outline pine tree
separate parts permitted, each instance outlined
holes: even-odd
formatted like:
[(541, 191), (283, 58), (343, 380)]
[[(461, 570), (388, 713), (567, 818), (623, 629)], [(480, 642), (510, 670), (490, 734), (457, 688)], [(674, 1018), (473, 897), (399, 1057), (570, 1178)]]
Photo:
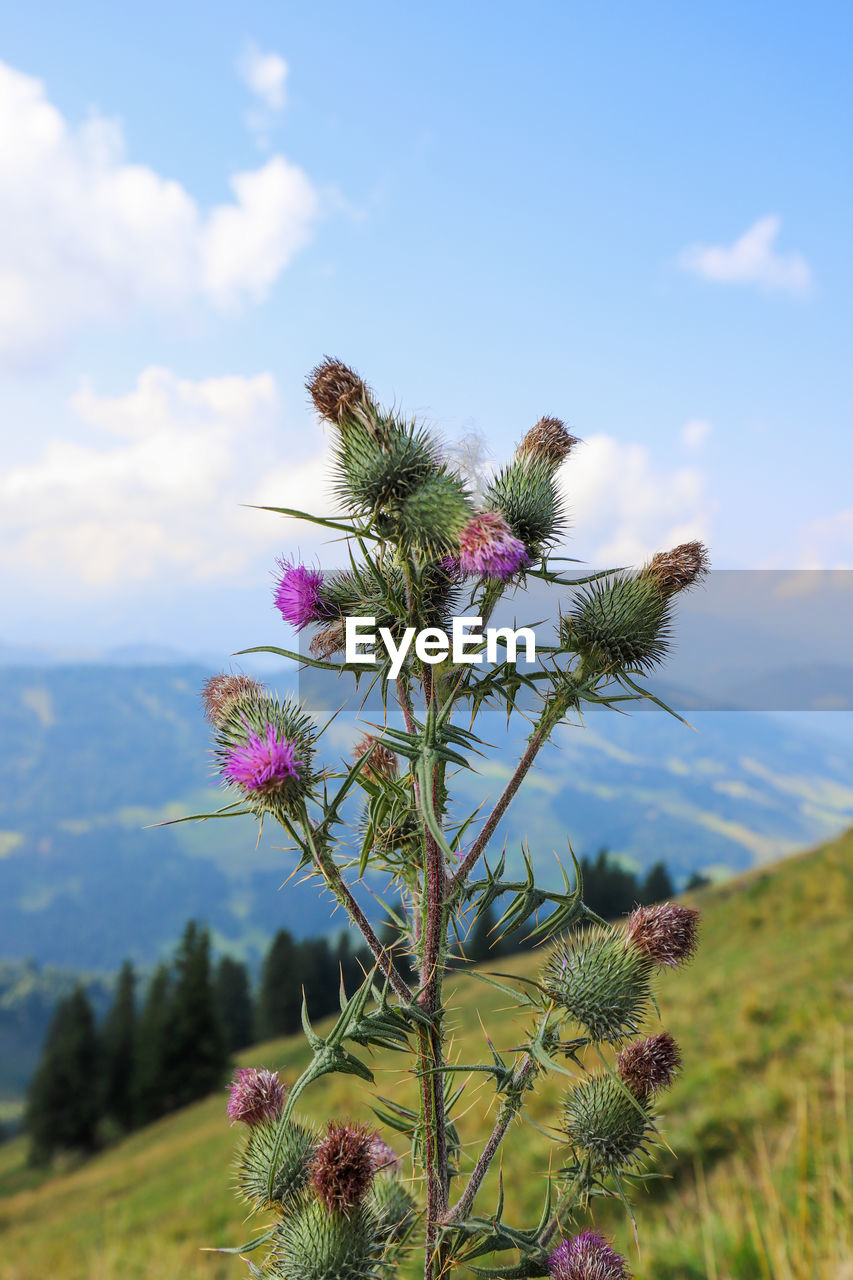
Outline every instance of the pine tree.
[(177, 949), (167, 1021), (164, 1069), (164, 1090), (169, 1110), (183, 1106), (206, 1095), (222, 1083), (229, 1059), (224, 1031), (217, 1006), (210, 960), (210, 941), (208, 932), (194, 921), (189, 921)]
[(105, 1018), (101, 1032), (103, 1059), (103, 1112), (124, 1131), (132, 1129), (136, 1119), (136, 1105), (134, 1071), (137, 1035), (135, 992), (136, 978), (131, 961), (125, 961), (119, 974), (113, 1003)]
[(281, 929), (275, 936), (267, 952), (262, 970), (257, 1009), (257, 1030), (260, 1039), (267, 1039), (293, 1032), (300, 1026), (301, 1004), (301, 974), (297, 974), (297, 954), (295, 945), (289, 932)]
[(642, 904), (649, 905), (663, 902), (674, 896), (675, 890), (670, 876), (664, 863), (660, 860), (650, 868), (639, 892), (639, 899)]
[(495, 911), (490, 903), (485, 910), (480, 914), (474, 923), (464, 947), (465, 955), (470, 963), (480, 963), (488, 959), (494, 959), (502, 951), (497, 935), (493, 930), (495, 926)]
[(232, 1052), (242, 1049), (252, 1042), (254, 1026), (254, 1010), (248, 974), (245, 965), (225, 955), (220, 961), (216, 971), (215, 987), (219, 1014), (224, 1030), (228, 1050)]
[(90, 1152), (96, 1147), (101, 1095), (99, 1043), (93, 1011), (84, 990), (79, 987), (72, 994), (58, 1004), (47, 1034), (40, 1062), (31, 1084), (27, 1102), (26, 1124), (30, 1137), (30, 1157), (33, 1163), (47, 1163), (55, 1152), (63, 1150)]
[(138, 1025), (137, 1048), (134, 1076), (134, 1087), (136, 1114), (139, 1123), (146, 1124), (164, 1115), (169, 1108), (169, 1101), (165, 1092), (165, 1074), (170, 1011), (170, 977), (168, 967), (162, 963), (155, 971), (150, 981)]

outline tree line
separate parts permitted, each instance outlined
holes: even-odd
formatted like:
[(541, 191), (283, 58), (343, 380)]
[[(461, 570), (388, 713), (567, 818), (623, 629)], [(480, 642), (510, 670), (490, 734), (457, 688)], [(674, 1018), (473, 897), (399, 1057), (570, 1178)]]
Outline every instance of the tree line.
[(246, 966), (228, 955), (213, 964), (208, 930), (190, 920), (171, 960), (156, 967), (140, 1001), (138, 976), (130, 962), (123, 964), (117, 979), (113, 1001), (99, 1025), (83, 986), (57, 1004), (28, 1093), (25, 1121), (33, 1164), (47, 1164), (58, 1152), (90, 1153), (112, 1140), (209, 1094), (225, 1083), (232, 1054), (257, 1041), (290, 1034), (300, 1026), (303, 990), (312, 1020), (336, 1009), (341, 978), (349, 992), (363, 980), (368, 955), (353, 951), (345, 933), (336, 943), (324, 938), (296, 942), (285, 929), (275, 935), (263, 961), (256, 993)]
[[(156, 967), (140, 1000), (140, 981), (131, 962), (125, 962), (117, 978), (113, 1001), (99, 1025), (83, 986), (57, 1004), (29, 1090), (25, 1119), (33, 1163), (45, 1164), (59, 1151), (89, 1153), (115, 1137), (150, 1123), (224, 1085), (232, 1055), (253, 1043), (293, 1033), (300, 1028), (303, 993), (313, 1021), (337, 1009), (341, 978), (351, 994), (373, 962), (365, 951), (354, 951), (346, 932), (336, 942), (325, 938), (296, 941), (286, 929), (276, 933), (263, 959), (256, 991), (244, 964), (226, 954), (214, 965), (208, 929), (190, 920), (171, 960)], [(610, 918), (674, 896), (674, 885), (663, 861), (656, 864), (641, 878), (602, 850), (596, 857), (580, 859), (585, 903), (602, 916)], [(506, 936), (500, 932), (500, 901), (476, 921), (459, 947), (470, 962), (485, 961), (530, 947), (525, 926)], [(390, 945), (395, 933), (386, 926), (379, 934)], [(686, 887), (698, 888), (706, 881), (695, 875)], [(399, 956), (397, 962), (413, 976), (407, 957)]]

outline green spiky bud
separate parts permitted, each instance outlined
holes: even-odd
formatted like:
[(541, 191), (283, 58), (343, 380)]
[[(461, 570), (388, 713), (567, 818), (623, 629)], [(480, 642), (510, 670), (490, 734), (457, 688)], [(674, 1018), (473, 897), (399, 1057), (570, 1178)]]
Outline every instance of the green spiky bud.
[(381, 435), (362, 426), (354, 426), (339, 439), (335, 454), (337, 492), (350, 510), (360, 514), (368, 514), (382, 510), (390, 504), (400, 504), (429, 478), (441, 471), (441, 465), (436, 444), (425, 429), (389, 418)]
[(615, 1079), (608, 1074), (601, 1073), (587, 1077), (571, 1089), (566, 1097), (563, 1117), (566, 1136), (572, 1146), (587, 1153), (596, 1169), (608, 1173), (614, 1173), (626, 1168), (643, 1148), (643, 1143), (651, 1131), (651, 1117), (646, 1108)]
[(283, 1142), (276, 1156), (277, 1166), (273, 1182), (272, 1196), (267, 1193), (269, 1173), (274, 1156), (276, 1141), (279, 1134), (279, 1124), (271, 1120), (252, 1126), (248, 1133), (247, 1140), (237, 1162), (237, 1185), (243, 1198), (257, 1208), (286, 1208), (292, 1204), (307, 1182), (317, 1140), (316, 1135), (311, 1129), (289, 1121), (282, 1131)]
[(395, 1176), (388, 1174), (377, 1176), (367, 1197), (367, 1204), (376, 1216), (379, 1232), (388, 1243), (400, 1243), (404, 1241), (413, 1227), (417, 1213), (416, 1201), (404, 1184)]
[(384, 1241), (374, 1213), (365, 1206), (360, 1206), (347, 1213), (329, 1211), (320, 1200), (306, 1198), (295, 1210), (284, 1218), (277, 1229), (270, 1258), (267, 1264), (267, 1273), (283, 1280), (366, 1280), (374, 1275), (381, 1256)]
[(256, 692), (230, 700), (215, 725), (214, 754), (223, 780), (239, 789), (243, 803), (259, 818), (268, 813), (279, 819), (287, 815), (306, 798), (314, 782), (313, 761), (317, 730), (313, 721), (294, 700), (267, 695), (260, 689)]
[(446, 471), (440, 471), (425, 478), (400, 504), (394, 515), (395, 530), (400, 541), (404, 546), (417, 548), (433, 558), (437, 558), (454, 550), (461, 531), (472, 514), (472, 505), (461, 479)]
[(593, 670), (647, 672), (664, 659), (668, 649), (671, 615), (667, 596), (659, 591), (653, 577), (621, 575), (592, 583), (577, 596), (570, 612), (561, 618), (560, 639), (564, 648), (580, 653)]
[(533, 554), (540, 551), (559, 536), (564, 525), (564, 514), (561, 500), (554, 484), (554, 469), (547, 459), (537, 457), (534, 453), (525, 452), (516, 455), (512, 462), (500, 470), (489, 485), (484, 498), (484, 507), (501, 512), (515, 536), (523, 542), (528, 552)]
[(596, 927), (573, 935), (558, 942), (548, 958), (541, 974), (542, 985), (555, 1003), (564, 1008), (595, 1042), (616, 1043), (635, 1034), (639, 1030), (649, 1006), (654, 965), (642, 952), (627, 943), (624, 936), (610, 929)]

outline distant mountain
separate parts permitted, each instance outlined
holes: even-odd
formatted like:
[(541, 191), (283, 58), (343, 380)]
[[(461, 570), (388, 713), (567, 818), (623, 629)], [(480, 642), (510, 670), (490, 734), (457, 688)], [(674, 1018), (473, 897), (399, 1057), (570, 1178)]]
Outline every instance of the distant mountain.
[[(159, 827), (152, 825), (184, 814), (206, 812), (222, 803), (211, 772), (208, 735), (197, 694), (208, 668), (191, 664), (123, 665), (90, 664), (0, 668), (0, 956), (80, 969), (112, 971), (126, 955), (146, 965), (172, 945), (188, 916), (207, 919), (218, 945), (255, 958), (276, 928), (285, 926), (304, 938), (344, 923), (313, 885), (284, 884), (294, 865), (282, 834), (268, 826), (259, 842), (255, 825), (242, 819)], [(521, 840), (526, 838), (545, 875), (568, 857), (567, 835), (578, 853), (593, 853), (604, 844), (640, 869), (663, 857), (679, 879), (698, 869), (720, 874), (777, 858), (783, 853), (837, 833), (853, 820), (853, 745), (811, 737), (800, 727), (748, 712), (696, 712), (696, 733), (655, 708), (626, 715), (591, 713), (584, 729), (565, 727), (528, 779), (497, 841), (517, 863)], [(501, 791), (518, 741), (509, 740), (504, 721), (495, 716), (483, 720), (482, 735), (497, 746), (492, 754), (455, 779), (461, 817)], [(331, 725), (324, 743), (328, 761), (347, 756), (355, 728), (343, 715)], [(377, 916), (381, 909), (368, 892), (363, 899)], [(281, 690), (293, 682), (285, 667)]]

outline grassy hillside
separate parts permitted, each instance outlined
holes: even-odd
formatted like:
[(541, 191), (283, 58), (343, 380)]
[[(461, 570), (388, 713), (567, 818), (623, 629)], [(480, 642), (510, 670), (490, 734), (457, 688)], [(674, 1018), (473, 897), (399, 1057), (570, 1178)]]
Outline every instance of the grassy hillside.
[[(614, 1232), (641, 1280), (756, 1280), (836, 1280), (853, 1275), (853, 1247), (844, 1232), (851, 1208), (841, 1198), (850, 1165), (850, 1145), (845, 1127), (842, 1026), (850, 1020), (849, 924), (853, 902), (853, 837), (852, 833), (830, 845), (695, 896), (705, 916), (701, 952), (692, 967), (663, 979), (660, 996), (663, 1019), (683, 1046), (686, 1070), (667, 1101), (663, 1130), (678, 1159), (662, 1149), (657, 1166), (670, 1176), (637, 1206), (642, 1253), (639, 1260), (623, 1215), (612, 1205), (597, 1219)], [(199, 1251), (203, 1245), (234, 1245), (256, 1233), (230, 1191), (229, 1162), (240, 1136), (228, 1128), (221, 1095), (151, 1127), (91, 1162), (41, 1184), (26, 1168), (20, 1141), (0, 1149), (1, 1280), (173, 1280), (210, 1280), (243, 1274), (239, 1260)], [(517, 1043), (518, 1025), (503, 996), (480, 983), (459, 978), (450, 986), (450, 1003), (462, 1060), (483, 1048), (479, 1017), (500, 1049)], [(529, 1220), (539, 1204), (549, 1160), (559, 1164), (560, 1148), (526, 1125), (512, 1132), (503, 1165), (509, 1217)], [(370, 1090), (352, 1078), (337, 1078), (307, 1094), (305, 1111), (320, 1119), (330, 1113), (369, 1116)], [(489, 1122), (489, 1090), (473, 1083), (460, 1124), (464, 1142), (473, 1144)], [(292, 1079), (304, 1056), (296, 1041), (262, 1045), (247, 1060), (281, 1068)], [(403, 1099), (411, 1094), (411, 1081), (397, 1082), (389, 1055), (375, 1059), (377, 1091)], [(537, 1096), (531, 1118), (546, 1126), (555, 1116), (562, 1085), (547, 1080)], [(518, 972), (534, 972), (538, 957), (525, 956), (514, 963)], [(493, 1205), (494, 1185), (488, 1183), (479, 1205), (486, 1211)]]

